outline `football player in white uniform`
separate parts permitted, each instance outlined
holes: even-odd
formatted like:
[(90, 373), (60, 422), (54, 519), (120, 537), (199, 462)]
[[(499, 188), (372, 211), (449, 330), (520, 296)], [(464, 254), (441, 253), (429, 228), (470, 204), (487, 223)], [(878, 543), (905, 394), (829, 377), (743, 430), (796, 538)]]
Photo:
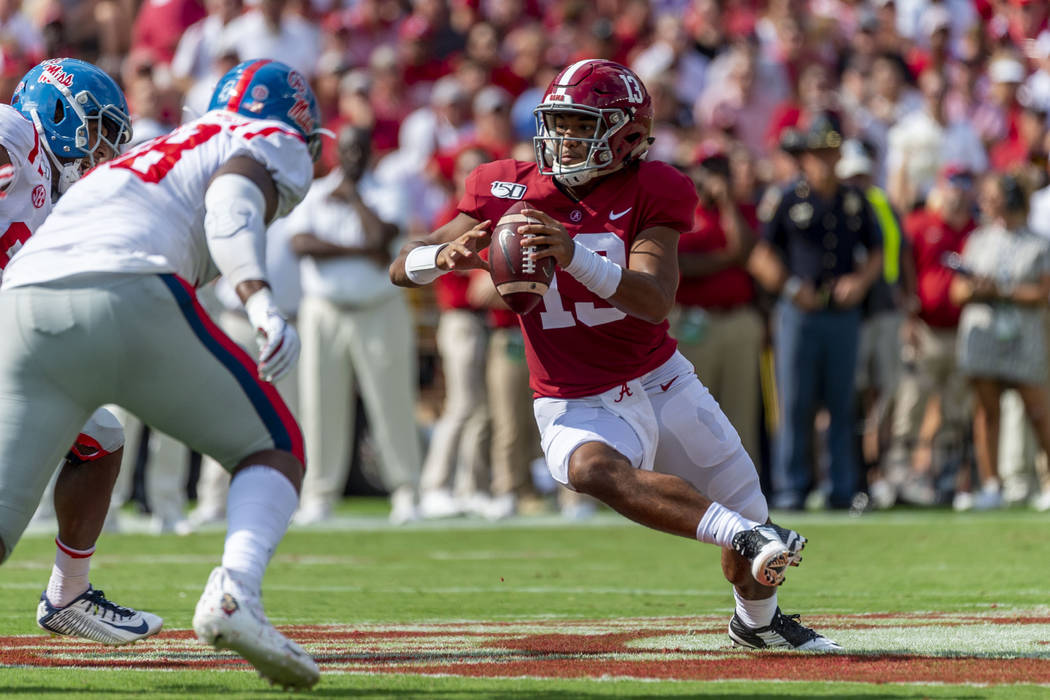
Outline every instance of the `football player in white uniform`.
[[(0, 105), (0, 272), (50, 213), (53, 201), (89, 168), (116, 156), (132, 134), (126, 101), (116, 82), (95, 66), (75, 59), (63, 58), (46, 60), (27, 73), (17, 87), (11, 105)], [(99, 408), (90, 418), (63, 461), (53, 495), (58, 524), (57, 549), (52, 575), (37, 607), (37, 625), (54, 634), (76, 636), (113, 645), (126, 644), (155, 634), (163, 626), (161, 617), (117, 605), (91, 586), (89, 578), (91, 557), (103, 525), (123, 453), (124, 434), (120, 423), (109, 411)]]
[[(260, 603), (262, 575), (297, 506), (304, 465), (302, 432), (271, 382), (287, 371), (298, 355), (299, 339), (273, 302), (263, 262), (266, 224), (291, 210), (309, 189), (320, 137), (318, 106), (306, 79), (284, 64), (263, 59), (241, 63), (220, 79), (207, 114), (99, 166), (71, 187), (52, 213), (6, 269), (0, 301), (0, 397), (0, 559), (11, 554), (48, 479), (42, 466), (58, 459), (59, 445), (71, 442), (81, 424), (100, 404), (117, 403), (159, 430), (216, 459), (233, 474), (227, 502), (228, 529), (221, 565), (213, 570), (195, 611), (192, 624), (200, 640), (241, 654), (268, 680), (286, 687), (309, 688), (320, 678), (314, 659), (270, 625)], [(253, 360), (214, 324), (197, 301), (195, 289), (221, 274), (228, 277), (258, 334), (259, 356)]]

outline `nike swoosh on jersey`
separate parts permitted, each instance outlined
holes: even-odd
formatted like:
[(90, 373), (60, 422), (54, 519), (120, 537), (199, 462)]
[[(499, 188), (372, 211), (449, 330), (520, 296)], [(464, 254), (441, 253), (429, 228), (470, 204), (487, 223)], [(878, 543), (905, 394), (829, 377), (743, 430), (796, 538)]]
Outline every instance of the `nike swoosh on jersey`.
[(634, 207), (629, 207), (621, 212), (610, 212), (609, 217), (610, 220), (616, 220), (622, 217), (631, 211)]
[(147, 632), (149, 628), (145, 621), (140, 622), (138, 626), (130, 626), (120, 625), (103, 620), (104, 623), (114, 628), (130, 632), (136, 634), (141, 634)]
[(677, 375), (665, 384), (660, 384), (660, 387), (663, 392), (666, 392), (674, 383), (678, 377)]

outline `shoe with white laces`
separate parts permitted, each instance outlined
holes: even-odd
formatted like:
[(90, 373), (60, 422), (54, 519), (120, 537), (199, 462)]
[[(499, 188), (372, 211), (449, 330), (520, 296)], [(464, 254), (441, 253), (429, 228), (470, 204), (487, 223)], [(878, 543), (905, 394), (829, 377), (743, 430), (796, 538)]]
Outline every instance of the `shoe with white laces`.
[(163, 619), (153, 614), (120, 606), (106, 599), (102, 590), (97, 590), (90, 587), (85, 592), (63, 607), (53, 606), (44, 591), (41, 596), (37, 611), (37, 623), (40, 628), (55, 635), (72, 636), (99, 642), (108, 645), (119, 646), (138, 641), (156, 634), (162, 627)]
[(791, 530), (770, 523), (756, 526), (750, 530), (739, 532), (732, 538), (732, 548), (740, 555), (751, 560), (753, 577), (760, 583), (769, 586), (778, 586), (783, 583), (785, 570), (789, 566), (798, 566), (801, 561), (801, 554), (807, 539)]
[(842, 646), (800, 623), (800, 615), (783, 615), (778, 606), (769, 625), (756, 628), (747, 627), (734, 612), (727, 631), (731, 639), (736, 645), (753, 649), (784, 649), (825, 652), (842, 651)]
[(239, 654), (253, 665), (262, 677), (285, 688), (307, 689), (318, 683), (320, 673), (316, 663), (299, 645), (283, 636), (265, 617), (258, 594), (239, 582), (234, 573), (222, 567), (215, 567), (196, 607), (193, 619), (193, 628), (199, 639), (217, 649), (229, 649)]

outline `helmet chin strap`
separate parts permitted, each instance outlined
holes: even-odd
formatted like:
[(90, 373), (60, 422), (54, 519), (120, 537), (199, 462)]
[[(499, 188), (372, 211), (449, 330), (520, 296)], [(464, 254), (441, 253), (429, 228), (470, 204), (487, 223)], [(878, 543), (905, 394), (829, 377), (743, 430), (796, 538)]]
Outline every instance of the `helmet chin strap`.
[(80, 179), (81, 175), (80, 169), (81, 159), (64, 162), (53, 153), (36, 109), (31, 109), (30, 113), (36, 130), (39, 136), (39, 141), (50, 162), (52, 169), (57, 171), (58, 175), (53, 184), (53, 192), (58, 195), (64, 194), (74, 182)]

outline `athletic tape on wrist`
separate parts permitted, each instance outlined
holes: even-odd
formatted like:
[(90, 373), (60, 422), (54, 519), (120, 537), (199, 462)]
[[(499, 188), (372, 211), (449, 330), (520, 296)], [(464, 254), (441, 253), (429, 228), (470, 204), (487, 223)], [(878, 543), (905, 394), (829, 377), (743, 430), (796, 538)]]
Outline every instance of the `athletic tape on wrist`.
[(623, 274), (623, 269), (608, 258), (586, 248), (574, 242), (574, 252), (570, 265), (564, 270), (591, 291), (603, 298), (611, 297), (616, 292)]

